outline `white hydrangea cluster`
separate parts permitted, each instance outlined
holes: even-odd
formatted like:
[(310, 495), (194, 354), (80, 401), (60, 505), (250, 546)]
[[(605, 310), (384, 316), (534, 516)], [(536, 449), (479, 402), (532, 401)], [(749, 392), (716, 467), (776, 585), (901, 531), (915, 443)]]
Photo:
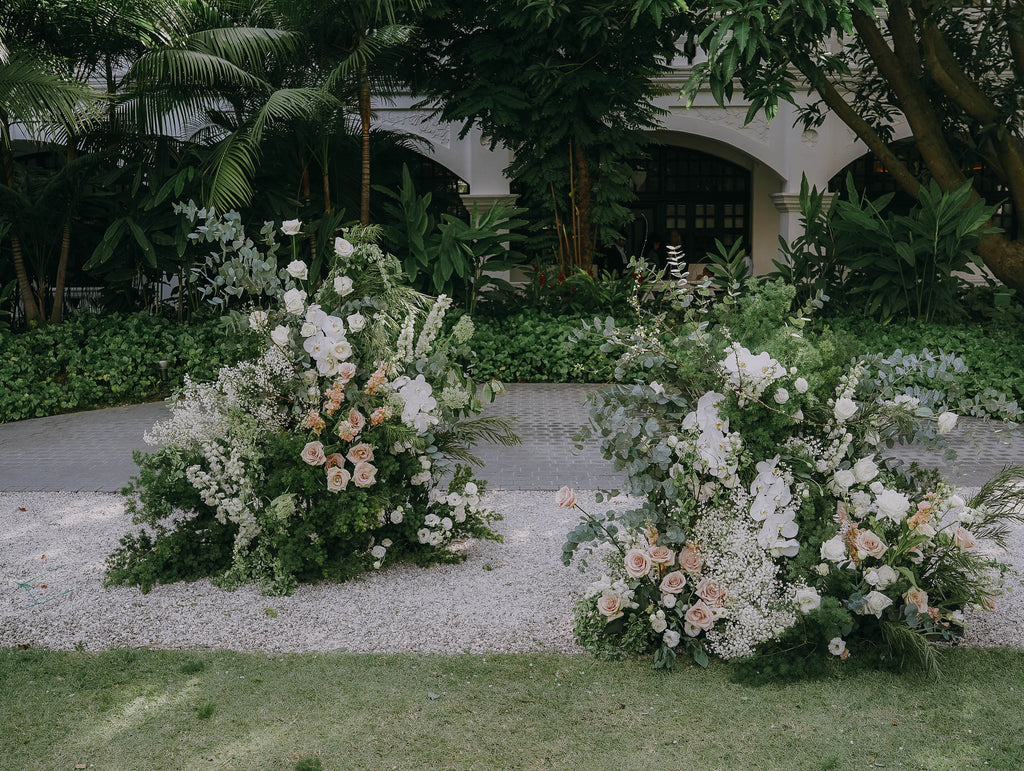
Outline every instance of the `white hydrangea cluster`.
[(721, 373), (725, 376), (724, 384), (738, 394), (741, 406), (748, 399), (758, 399), (769, 386), (786, 375), (786, 369), (766, 352), (762, 352), (756, 355), (735, 341), (731, 346), (725, 349), (726, 358), (718, 362)]

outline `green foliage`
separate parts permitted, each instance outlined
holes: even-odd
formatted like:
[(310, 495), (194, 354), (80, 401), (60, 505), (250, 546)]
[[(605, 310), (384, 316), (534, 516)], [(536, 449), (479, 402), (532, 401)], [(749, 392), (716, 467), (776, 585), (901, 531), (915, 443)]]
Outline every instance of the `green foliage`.
[(207, 321), (184, 325), (144, 314), (98, 316), (81, 314), (60, 325), (51, 325), (20, 333), (0, 332), (0, 409), (0, 422), (152, 400), (161, 394), (161, 374), (156, 362), (167, 359), (169, 387), (180, 387), (187, 373), (200, 380), (212, 378), (221, 366), (233, 363), (249, 352), (249, 338), (225, 335), (220, 321)]

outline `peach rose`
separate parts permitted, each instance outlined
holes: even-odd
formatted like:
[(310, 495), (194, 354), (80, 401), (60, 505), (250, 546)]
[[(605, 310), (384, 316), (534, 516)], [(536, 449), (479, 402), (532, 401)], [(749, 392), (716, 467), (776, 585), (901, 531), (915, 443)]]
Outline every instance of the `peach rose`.
[(684, 617), (684, 629), (689, 636), (696, 637), (702, 630), (706, 631), (711, 629), (714, 624), (714, 615), (712, 609), (702, 601), (699, 600), (688, 609)]
[(857, 533), (854, 543), (857, 550), (859, 559), (863, 559), (868, 556), (879, 558), (885, 553), (887, 547), (881, 539), (870, 530), (863, 530)]
[(681, 593), (686, 584), (686, 577), (684, 573), (680, 571), (674, 571), (665, 575), (659, 587), (661, 592), (665, 594), (677, 594)]
[(357, 369), (355, 364), (349, 361), (340, 363), (337, 369), (337, 375), (341, 384), (344, 385), (348, 383), (355, 376)]
[(700, 573), (703, 567), (704, 561), (702, 556), (696, 547), (688, 543), (679, 553), (679, 564), (684, 571), (692, 575)]
[(356, 464), (352, 473), (352, 480), (357, 487), (367, 487), (372, 486), (375, 482), (376, 467), (369, 462), (364, 461)]
[(348, 419), (349, 423), (357, 433), (363, 429), (366, 423), (366, 419), (357, 409), (352, 409), (349, 414)]
[(305, 445), (301, 453), (301, 459), (310, 465), (316, 466), (323, 465), (326, 459), (322, 443), (318, 441), (311, 441)]
[(604, 594), (598, 599), (597, 608), (600, 613), (605, 616), (607, 621), (611, 621), (624, 615), (623, 611), (624, 603), (620, 596), (613, 594)]
[(364, 442), (353, 446), (349, 449), (346, 458), (355, 465), (362, 462), (368, 462), (374, 460), (374, 455), (372, 446)]
[(958, 527), (954, 534), (953, 539), (956, 546), (963, 550), (968, 550), (973, 549), (976, 545), (976, 539), (969, 531), (962, 527)]
[(333, 453), (326, 457), (325, 467), (328, 469), (335, 467), (343, 467), (345, 462), (344, 456), (340, 453)]
[(919, 613), (923, 614), (928, 612), (928, 597), (927, 592), (918, 588), (912, 587), (903, 594), (903, 598), (908, 606), (912, 605), (916, 606)]
[(719, 585), (705, 578), (697, 584), (696, 591), (697, 596), (712, 606), (722, 607), (725, 603), (726, 591)]
[(664, 546), (658, 545), (649, 548), (649, 555), (652, 562), (658, 565), (670, 565), (674, 562), (675, 553), (671, 550)]
[(633, 578), (640, 578), (648, 574), (652, 567), (652, 563), (649, 555), (645, 551), (638, 549), (630, 549), (625, 556), (625, 567), (627, 575)]
[(556, 505), (562, 508), (573, 508), (577, 502), (577, 492), (567, 486), (563, 486), (556, 494)]
[(345, 490), (351, 478), (350, 473), (341, 466), (332, 466), (327, 469), (327, 490), (333, 492)]

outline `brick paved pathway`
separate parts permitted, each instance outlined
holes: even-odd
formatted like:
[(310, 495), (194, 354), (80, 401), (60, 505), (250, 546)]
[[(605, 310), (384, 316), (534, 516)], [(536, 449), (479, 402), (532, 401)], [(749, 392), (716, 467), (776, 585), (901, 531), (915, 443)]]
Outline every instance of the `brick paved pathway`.
[[(134, 449), (148, 449), (142, 437), (153, 424), (168, 414), (164, 403), (153, 403), (0, 424), (0, 491), (70, 491), (109, 492), (119, 490), (137, 470), (131, 456)], [(573, 453), (572, 435), (587, 419), (586, 395), (598, 387), (573, 384), (510, 384), (507, 394), (488, 407), (486, 415), (517, 416), (516, 429), (524, 444), (508, 448), (483, 443), (473, 450), (486, 464), (480, 475), (488, 481), (491, 489), (524, 490), (554, 490), (566, 485), (580, 489), (613, 488), (621, 478), (599, 454), (594, 440), (578, 456)], [(1016, 432), (1004, 442), (1005, 432), (977, 421), (964, 421), (950, 437), (960, 456), (951, 464), (939, 454), (901, 447), (893, 453), (902, 458), (927, 462), (942, 468), (946, 476), (962, 486), (977, 486), (1007, 464), (1024, 464), (1024, 430)]]

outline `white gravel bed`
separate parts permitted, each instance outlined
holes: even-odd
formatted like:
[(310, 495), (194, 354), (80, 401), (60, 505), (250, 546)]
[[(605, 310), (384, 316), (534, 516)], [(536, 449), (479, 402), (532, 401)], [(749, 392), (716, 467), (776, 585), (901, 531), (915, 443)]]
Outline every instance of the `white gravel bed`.
[[(291, 597), (266, 597), (249, 587), (225, 592), (207, 580), (156, 586), (148, 595), (129, 587), (103, 588), (104, 560), (131, 527), (119, 494), (0, 493), (0, 648), (21, 645), (54, 649), (100, 650), (118, 647), (207, 648), (285, 652), (348, 650), (352, 652), (580, 652), (571, 635), (573, 603), (591, 577), (560, 563), (561, 544), (579, 515), (556, 507), (552, 492), (489, 492), (485, 503), (505, 516), (496, 526), (506, 542), (472, 541), (465, 544), (466, 562), (422, 569), (412, 566), (391, 567), (343, 584), (325, 583), (300, 586)], [(1024, 646), (1024, 599), (1019, 574), (1009, 577), (1010, 592), (999, 599), (997, 613), (970, 613), (968, 644)], [(1017, 528), (1010, 557), (1017, 571), (1024, 570), (1024, 528)], [(593, 500), (589, 494), (580, 494), (580, 502)]]

